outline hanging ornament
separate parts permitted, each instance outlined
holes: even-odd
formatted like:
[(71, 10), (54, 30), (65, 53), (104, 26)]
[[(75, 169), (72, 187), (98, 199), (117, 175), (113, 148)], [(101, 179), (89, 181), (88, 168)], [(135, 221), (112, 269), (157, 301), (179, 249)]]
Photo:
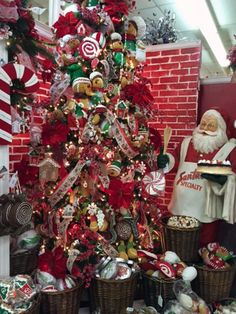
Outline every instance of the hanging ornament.
[(144, 176), (143, 181), (144, 188), (146, 192), (150, 195), (158, 195), (162, 194), (163, 191), (164, 193), (165, 187), (165, 177), (163, 172), (161, 171), (153, 171)]
[(51, 158), (51, 153), (47, 153), (49, 154), (45, 154), (45, 158), (38, 164), (39, 170), (39, 178), (40, 182), (44, 184), (45, 183), (50, 181), (52, 182), (56, 182), (58, 178), (58, 174), (60, 166), (55, 160)]

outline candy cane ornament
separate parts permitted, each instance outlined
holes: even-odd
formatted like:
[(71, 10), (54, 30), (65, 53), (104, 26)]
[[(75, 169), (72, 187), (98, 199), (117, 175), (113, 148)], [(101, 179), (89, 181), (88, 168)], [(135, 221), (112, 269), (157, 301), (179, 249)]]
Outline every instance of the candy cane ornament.
[(8, 145), (12, 140), (12, 133), (11, 108), (10, 95), (11, 91), (10, 88), (13, 84), (13, 80), (17, 79), (24, 84), (25, 88), (24, 89), (24, 93), (29, 93), (29, 94), (33, 93), (37, 91), (39, 87), (39, 82), (37, 77), (35, 73), (31, 70), (23, 65), (19, 64), (9, 63), (0, 68), (0, 145)]

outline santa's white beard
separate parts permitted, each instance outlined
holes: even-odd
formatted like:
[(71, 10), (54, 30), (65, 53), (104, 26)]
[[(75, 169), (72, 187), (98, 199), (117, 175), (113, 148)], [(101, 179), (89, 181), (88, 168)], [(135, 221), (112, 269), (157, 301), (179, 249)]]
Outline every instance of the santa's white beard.
[(206, 133), (199, 129), (198, 125), (193, 132), (193, 145), (195, 149), (199, 152), (204, 153), (210, 153), (214, 151), (224, 145), (228, 140), (226, 133), (221, 129), (220, 128), (215, 132), (206, 132)]

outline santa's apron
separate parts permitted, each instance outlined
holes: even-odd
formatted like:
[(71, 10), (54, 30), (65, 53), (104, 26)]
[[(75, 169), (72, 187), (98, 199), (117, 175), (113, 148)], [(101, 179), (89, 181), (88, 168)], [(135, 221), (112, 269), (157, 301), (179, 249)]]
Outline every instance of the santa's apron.
[[(191, 137), (188, 137), (183, 140), (181, 147), (179, 167), (175, 178), (174, 185), (174, 189), (171, 201), (168, 208), (173, 214), (178, 215), (186, 215), (194, 217), (200, 221), (206, 223), (212, 222), (217, 219), (209, 217), (205, 215), (206, 197), (206, 184), (207, 180), (201, 178), (201, 174), (196, 171), (197, 166), (196, 162), (186, 162), (185, 160), (189, 144), (191, 140)], [(227, 143), (218, 151), (213, 159), (221, 160), (225, 160), (234, 147), (231, 143)], [(219, 198), (219, 202), (221, 202), (221, 198)]]

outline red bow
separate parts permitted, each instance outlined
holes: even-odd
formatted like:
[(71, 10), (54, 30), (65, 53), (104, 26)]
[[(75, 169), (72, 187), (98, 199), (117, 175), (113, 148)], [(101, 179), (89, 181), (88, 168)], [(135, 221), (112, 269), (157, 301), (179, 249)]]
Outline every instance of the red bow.
[(146, 84), (135, 82), (135, 83), (128, 85), (123, 89), (125, 98), (129, 100), (133, 105), (137, 105), (142, 109), (150, 110), (151, 105), (154, 99), (149, 89)]
[(124, 183), (120, 180), (115, 178), (112, 178), (109, 185), (109, 189), (104, 189), (104, 192), (109, 195), (108, 203), (113, 207), (113, 208), (118, 209), (122, 207), (127, 209), (130, 205), (133, 198), (134, 184), (134, 182)]

